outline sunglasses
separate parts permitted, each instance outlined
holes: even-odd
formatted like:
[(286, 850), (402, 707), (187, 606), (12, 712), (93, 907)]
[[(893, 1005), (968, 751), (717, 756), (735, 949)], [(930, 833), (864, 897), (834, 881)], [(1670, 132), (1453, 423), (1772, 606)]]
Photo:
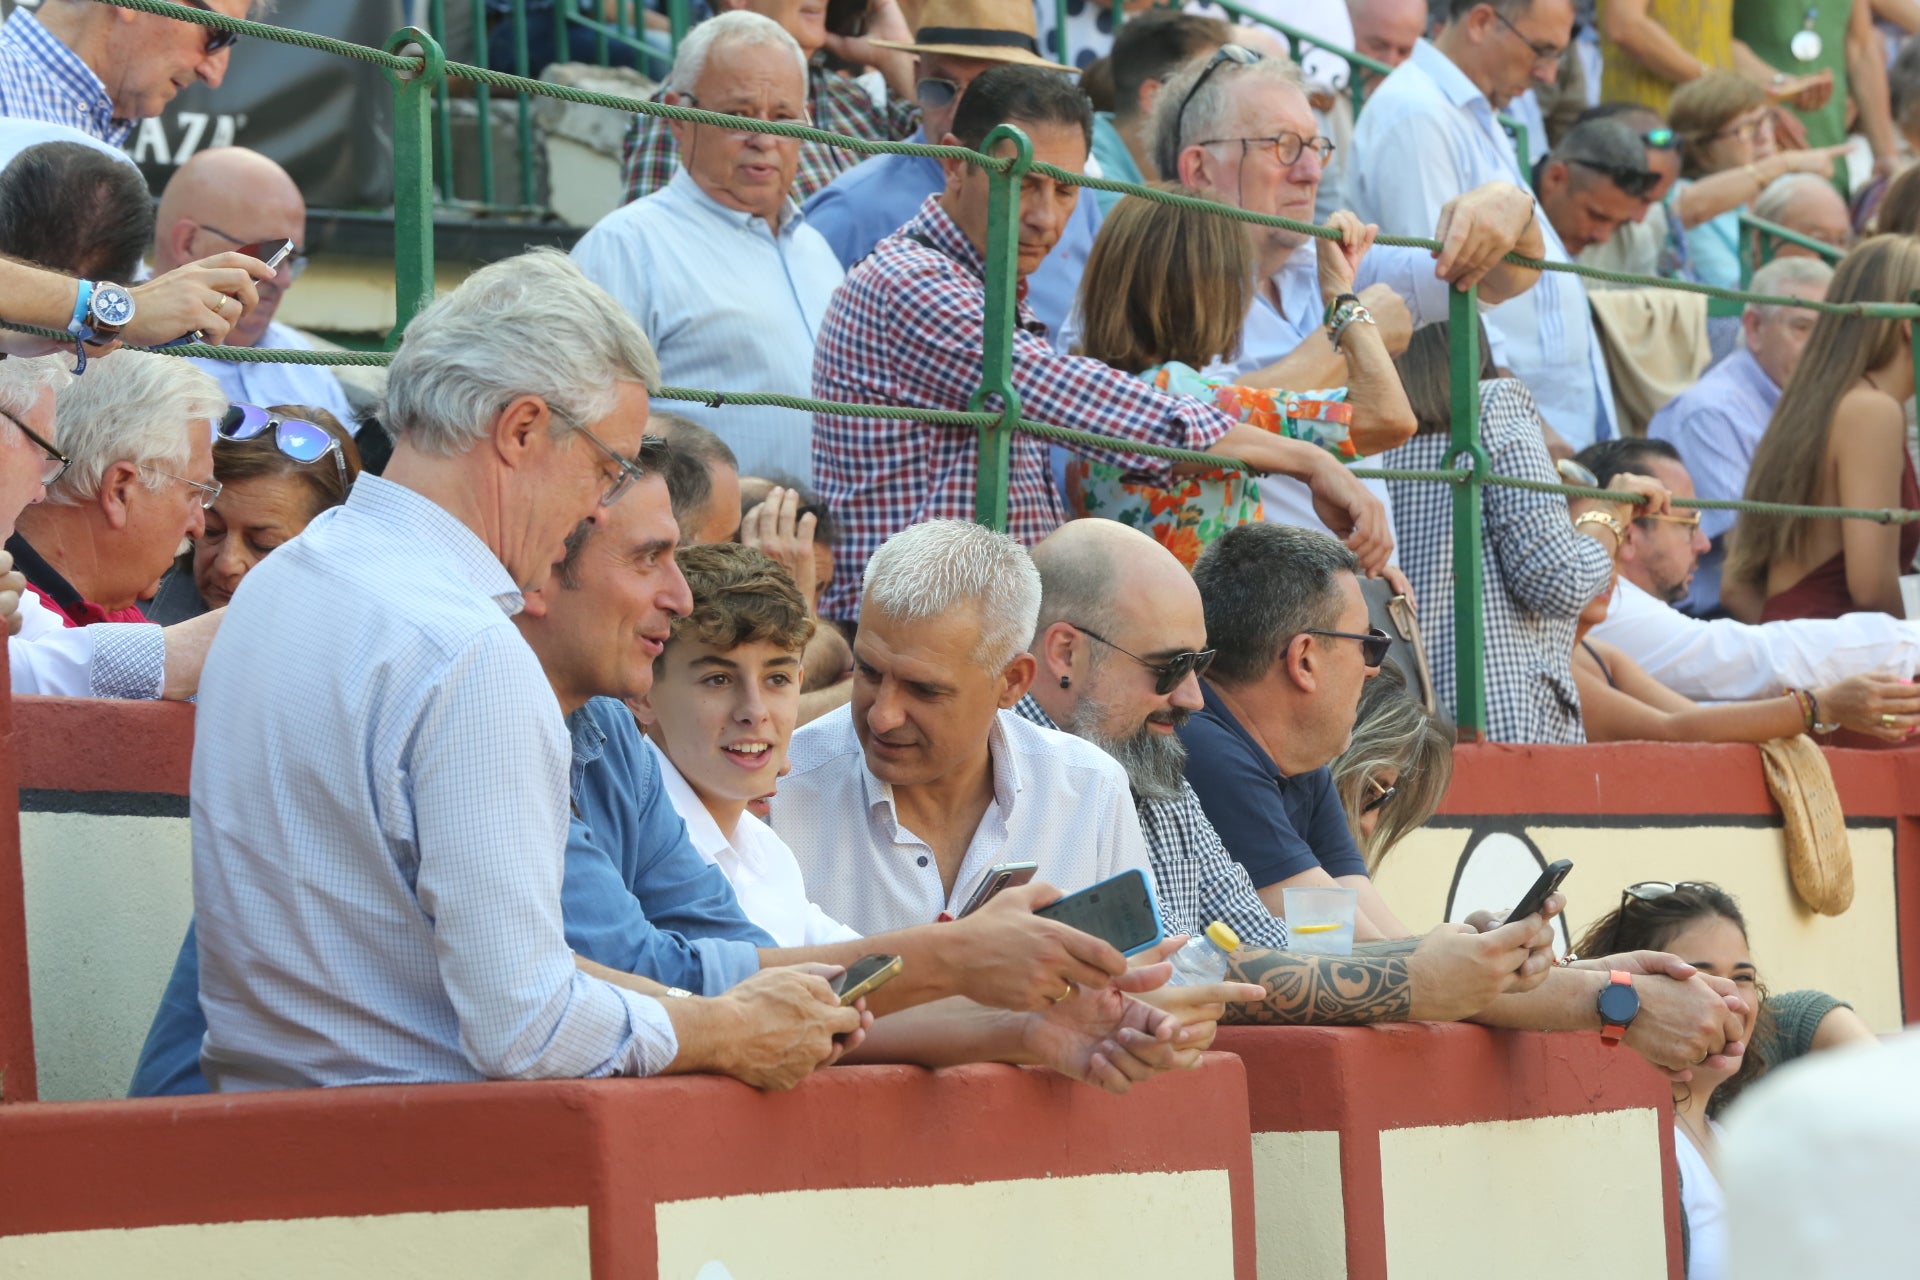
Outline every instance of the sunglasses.
[(1374, 794), (1368, 798), (1362, 807), (1362, 814), (1372, 813), (1382, 808), (1397, 794), (1397, 786), (1385, 786), (1369, 776), (1366, 785), (1373, 790)]
[[(206, 41), (203, 54), (210, 56), (224, 50), (229, 49), (236, 45), (240, 37), (237, 33), (206, 28)], [(184, 3), (203, 12), (215, 13), (207, 0), (180, 0)]]
[(265, 409), (250, 404), (236, 403), (230, 406), (217, 431), (217, 439), (223, 441), (248, 441), (271, 431), (276, 448), (284, 455), (303, 464), (313, 464), (331, 452), (343, 488), (349, 485), (342, 450), (338, 441), (320, 425), (303, 420), (277, 417)]
[(1237, 44), (1230, 43), (1221, 46), (1212, 56), (1183, 98), (1177, 111), (1175, 132), (1176, 138), (1183, 136), (1180, 132), (1186, 110), (1194, 97), (1221, 65), (1228, 62), (1243, 66), (1251, 65), (1262, 60), (1262, 54)]
[(944, 78), (930, 77), (921, 79), (916, 83), (916, 99), (924, 110), (941, 110), (952, 104), (960, 94), (960, 85)]
[(1680, 144), (1677, 136), (1672, 128), (1660, 127), (1649, 130), (1641, 135), (1643, 142), (1649, 147), (1656, 150), (1677, 150)]
[(1564, 458), (1556, 461), (1556, 470), (1562, 480), (1569, 485), (1598, 489), (1602, 487), (1597, 477), (1589, 468), (1570, 458)]
[(42, 467), (41, 480), (43, 487), (50, 487), (62, 477), (71, 465), (71, 459), (62, 453), (52, 444), (11, 414), (0, 410), (0, 416), (17, 428), (27, 439), (42, 451), (45, 456)]
[(1682, 890), (1697, 891), (1713, 890), (1714, 886), (1701, 882), (1682, 881), (1678, 882), (1644, 881), (1627, 886), (1622, 892), (1621, 907), (1625, 908), (1636, 902), (1653, 902)]
[(1217, 651), (1212, 649), (1177, 654), (1163, 664), (1143, 658), (1121, 647), (1095, 632), (1075, 624), (1068, 624), (1086, 636), (1128, 657), (1155, 674), (1155, 693), (1161, 696), (1170, 694), (1191, 674), (1196, 676), (1204, 673), (1213, 660)]
[(1636, 199), (1644, 197), (1662, 180), (1661, 175), (1643, 170), (1613, 167), (1576, 159), (1566, 162), (1605, 176), (1626, 195)]
[(1370, 669), (1379, 667), (1388, 655), (1393, 638), (1378, 627), (1373, 627), (1366, 634), (1324, 629), (1308, 629), (1303, 634), (1324, 637), (1352, 639), (1361, 644), (1364, 665)]

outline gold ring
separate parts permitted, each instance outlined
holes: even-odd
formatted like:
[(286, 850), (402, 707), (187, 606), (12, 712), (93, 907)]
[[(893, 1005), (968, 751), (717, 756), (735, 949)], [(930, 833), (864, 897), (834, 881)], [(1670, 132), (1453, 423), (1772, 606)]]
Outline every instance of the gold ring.
[(1896, 718), (1894, 714), (1890, 713), (1883, 713), (1880, 717), (1880, 721), (1883, 727), (1888, 729), (1892, 729), (1896, 727)]
[(1051, 998), (1053, 1003), (1057, 1004), (1064, 1001), (1072, 996), (1077, 988), (1069, 981), (1066, 987), (1062, 993)]

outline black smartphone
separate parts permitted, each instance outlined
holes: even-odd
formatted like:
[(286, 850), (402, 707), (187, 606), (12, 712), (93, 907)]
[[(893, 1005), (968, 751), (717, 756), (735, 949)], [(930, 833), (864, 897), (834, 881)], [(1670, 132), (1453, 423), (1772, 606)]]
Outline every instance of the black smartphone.
[(964, 918), (982, 907), (994, 897), (1006, 889), (1024, 885), (1031, 881), (1037, 870), (1037, 862), (1011, 862), (996, 865), (989, 870), (979, 886), (955, 918)]
[(1126, 955), (1133, 955), (1158, 943), (1164, 937), (1151, 883), (1143, 872), (1135, 868), (1037, 909), (1034, 914), (1066, 924), (1105, 941)]
[(830, 985), (842, 1007), (850, 1005), (896, 976), (903, 968), (902, 958), (897, 955), (876, 955), (864, 957), (847, 967), (841, 974), (830, 980)]
[(1548, 865), (1536, 881), (1507, 917), (1507, 922), (1517, 921), (1540, 910), (1546, 900), (1560, 885), (1573, 868), (1571, 860), (1561, 859)]

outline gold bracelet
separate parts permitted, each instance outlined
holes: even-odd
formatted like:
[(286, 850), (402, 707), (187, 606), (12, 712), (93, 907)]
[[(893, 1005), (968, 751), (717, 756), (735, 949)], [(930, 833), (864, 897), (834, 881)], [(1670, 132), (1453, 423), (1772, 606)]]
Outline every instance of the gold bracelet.
[(1626, 530), (1622, 521), (1610, 513), (1595, 509), (1581, 513), (1573, 522), (1575, 529), (1591, 524), (1604, 526), (1614, 535), (1616, 542), (1616, 550), (1624, 544)]

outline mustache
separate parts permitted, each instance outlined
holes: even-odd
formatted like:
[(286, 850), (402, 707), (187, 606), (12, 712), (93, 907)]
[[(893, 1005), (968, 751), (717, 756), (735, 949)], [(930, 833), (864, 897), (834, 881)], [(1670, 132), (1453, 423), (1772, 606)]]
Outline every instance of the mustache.
[(1145, 723), (1179, 729), (1190, 719), (1191, 712), (1184, 708), (1170, 708), (1150, 713), (1146, 718)]

